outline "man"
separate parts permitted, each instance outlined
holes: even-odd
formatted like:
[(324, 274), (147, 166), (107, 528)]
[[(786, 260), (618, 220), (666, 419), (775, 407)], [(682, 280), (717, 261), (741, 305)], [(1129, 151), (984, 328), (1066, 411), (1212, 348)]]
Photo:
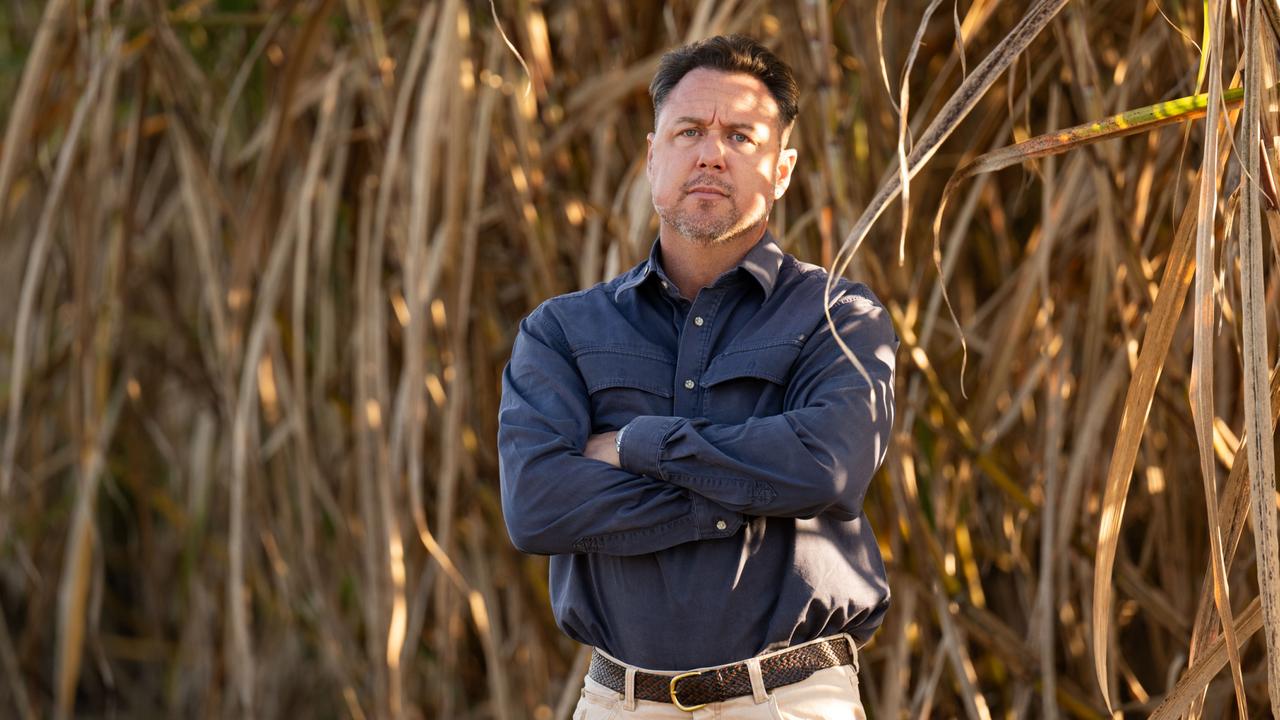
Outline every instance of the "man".
[[(798, 90), (790, 69), (764, 47), (746, 37), (715, 37), (665, 54), (650, 88), (655, 107), (655, 131), (648, 136), (647, 172), (661, 229), (647, 261), (611, 281), (542, 303), (522, 324), (503, 381), (499, 437), (503, 509), (511, 539), (522, 552), (549, 554), (552, 610), (563, 632), (595, 649), (575, 719), (673, 717), (864, 717), (857, 687), (857, 645), (867, 642), (887, 609), (889, 592), (878, 547), (862, 509), (864, 493), (889, 444), (896, 337), (886, 311), (865, 286), (841, 280), (824, 307), (825, 271), (783, 253), (767, 229), (769, 211), (791, 182), (798, 153), (786, 145), (797, 111)], [(825, 307), (861, 369), (845, 357), (824, 314)]]

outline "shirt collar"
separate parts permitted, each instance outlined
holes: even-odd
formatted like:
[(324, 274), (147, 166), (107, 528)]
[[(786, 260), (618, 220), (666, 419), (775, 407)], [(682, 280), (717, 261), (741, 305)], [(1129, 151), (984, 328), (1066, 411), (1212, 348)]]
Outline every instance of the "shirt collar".
[(767, 301), (776, 286), (784, 254), (769, 230), (767, 230), (760, 241), (750, 250), (739, 266), (755, 277), (764, 292)]
[(656, 259), (658, 243), (655, 241), (649, 257), (646, 261), (629, 271), (628, 276), (618, 285), (614, 295), (615, 301), (620, 299), (622, 293), (638, 286), (646, 280), (659, 266)]
[[(737, 267), (745, 271), (757, 280), (767, 300), (776, 286), (784, 255), (770, 231), (766, 230), (763, 236), (744, 257)], [(654, 240), (648, 259), (631, 271), (630, 276), (621, 282), (615, 292), (615, 301), (625, 291), (633, 289), (655, 274), (665, 283), (670, 283), (661, 264), (660, 241)]]

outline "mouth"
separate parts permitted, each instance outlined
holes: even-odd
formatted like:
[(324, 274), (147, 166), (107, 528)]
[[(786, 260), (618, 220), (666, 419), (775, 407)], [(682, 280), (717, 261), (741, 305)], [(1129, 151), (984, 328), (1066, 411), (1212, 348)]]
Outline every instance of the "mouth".
[(694, 197), (703, 198), (720, 198), (727, 197), (727, 193), (719, 188), (711, 186), (700, 185), (691, 188), (687, 190), (687, 194)]

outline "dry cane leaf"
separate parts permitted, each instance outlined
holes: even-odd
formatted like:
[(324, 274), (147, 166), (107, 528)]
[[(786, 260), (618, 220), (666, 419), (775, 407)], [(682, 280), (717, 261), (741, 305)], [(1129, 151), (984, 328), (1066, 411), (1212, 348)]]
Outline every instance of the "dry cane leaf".
[[(1106, 477), (1094, 571), (1092, 640), (1095, 664), (1101, 687), (1107, 688), (1105, 678), (1107, 639), (1110, 633), (1110, 611), (1113, 589), (1111, 580), (1125, 503), (1139, 446), (1155, 392), (1192, 277), (1194, 259), (1191, 251), (1195, 228), (1196, 205), (1188, 204), (1183, 213), (1169, 251), (1165, 272), (1150, 313), (1132, 379), (1127, 390), (1119, 428)], [(1221, 155), (1216, 168), (1202, 168), (1201, 172), (1220, 173), (1226, 157)], [(1227, 138), (1221, 137), (1216, 140), (1222, 146)]]
[[(1201, 172), (1198, 197), (1193, 324), (1194, 344), (1190, 390), (1203, 485), (1205, 494), (1211, 550), (1211, 568), (1215, 605), (1222, 625), (1231, 666), (1238, 710), (1241, 717), (1248, 717), (1243, 679), (1231, 615), (1230, 598), (1223, 554), (1222, 529), (1218, 522), (1218, 507), (1216, 465), (1213, 446), (1213, 321), (1216, 307), (1214, 292), (1215, 222), (1218, 199), (1218, 179), (1216, 174)], [(1206, 18), (1206, 23), (1216, 2), (1216, 18), (1210, 29), (1212, 41), (1205, 49), (1210, 55), (1208, 105), (1215, 109), (1207, 115), (1202, 169), (1216, 167), (1218, 126), (1221, 116), (1219, 108), (1222, 91), (1222, 24), (1226, 4), (1218, 0), (1211, 0)], [(1107, 697), (1105, 667), (1099, 667), (1099, 677)], [(1106, 654), (1097, 655), (1105, 662)]]
[[(1247, 446), (1251, 440), (1246, 435), (1233, 460), (1232, 468), (1225, 482), (1219, 505), (1217, 522), (1224, 530), (1224, 555), (1228, 569), (1242, 535), (1248, 512), (1250, 496), (1248, 484), (1248, 467)], [(1190, 648), (1189, 671), (1203, 661), (1204, 645), (1212, 630), (1213, 618), (1213, 579), (1207, 576), (1202, 585)], [(1270, 408), (1271, 421), (1273, 425), (1280, 416), (1280, 372), (1272, 373)]]
[(1243, 356), (1245, 425), (1247, 435), (1257, 440), (1247, 445), (1258, 578), (1267, 651), (1268, 678), (1272, 714), (1280, 716), (1280, 558), (1277, 554), (1277, 519), (1275, 499), (1275, 464), (1273, 436), (1268, 395), (1268, 349), (1264, 279), (1263, 237), (1261, 223), (1261, 116), (1267, 99), (1262, 71), (1263, 53), (1274, 53), (1276, 39), (1262, 28), (1261, 0), (1251, 2), (1246, 45), (1246, 94), (1242, 138), (1245, 152), (1240, 246), (1244, 352)]
[[(1019, 22), (966, 78), (929, 125), (907, 159), (906, 171), (901, 173), (895, 168), (890, 171), (844, 241), (832, 264), (824, 295), (824, 310), (828, 324), (834, 328), (834, 323), (830, 314), (829, 299), (836, 282), (845, 272), (871, 227), (902, 189), (901, 179), (914, 177), (967, 115), (996, 80), (1040, 33), (1066, 4), (1068, 0), (1039, 0)], [(838, 333), (832, 333), (844, 353), (870, 386), (870, 379), (860, 362)], [(875, 408), (875, 399), (872, 395), (869, 406)]]
[[(940, 233), (941, 221), (949, 197), (963, 181), (977, 174), (994, 171), (1032, 159), (1062, 153), (1076, 147), (1147, 131), (1175, 122), (1187, 121), (1205, 116), (1207, 105), (1235, 106), (1243, 102), (1245, 88), (1235, 88), (1222, 92), (1219, 82), (1214, 82), (1210, 93), (1183, 98), (1125, 112), (1102, 121), (1082, 124), (1065, 130), (1045, 134), (1014, 145), (984, 154), (962, 166), (948, 182), (934, 222), (935, 247)], [(1213, 226), (1212, 209), (1216, 208), (1215, 173), (1204, 177), (1200, 219), (1197, 227), (1199, 234), (1198, 250), (1205, 241), (1211, 243)], [(1214, 577), (1218, 579), (1216, 586), (1225, 591), (1225, 571), (1221, 561), (1222, 553), (1219, 531), (1213, 535)], [(1242, 683), (1238, 658), (1232, 649), (1230, 653), (1237, 687), (1237, 698), (1243, 703)], [(1211, 398), (1199, 401), (1198, 426), (1212, 421), (1199, 422), (1201, 418), (1212, 418)], [(1095, 658), (1098, 662), (1099, 680), (1106, 696), (1105, 656), (1095, 649)], [(1204, 317), (1211, 321), (1213, 313), (1211, 305), (1197, 323), (1197, 337), (1201, 337), (1210, 328)], [(1211, 290), (1212, 273), (1205, 273), (1206, 284), (1197, 290), (1197, 296), (1203, 303), (1204, 293)], [(1201, 378), (1212, 373), (1211, 361), (1197, 370)], [(1208, 474), (1205, 479), (1207, 493), (1217, 494)], [(1206, 157), (1216, 156), (1216, 144), (1210, 144)], [(1153, 365), (1140, 361), (1139, 368), (1146, 368), (1150, 374)], [(1160, 370), (1156, 366), (1152, 380), (1152, 391)], [(1210, 525), (1220, 531), (1215, 512)], [(1211, 245), (1203, 261), (1210, 266)], [(1210, 437), (1209, 463), (1213, 458)], [(1095, 642), (1106, 633), (1095, 633)], [(1204, 167), (1210, 167), (1218, 163), (1207, 161)], [(1202, 381), (1199, 387), (1208, 389), (1207, 384)]]
[[(10, 367), (9, 398), (3, 447), (0, 453), (0, 498), (6, 497), (12, 482), (21, 417), (22, 401), (31, 336), (31, 326), (37, 290), (43, 279), (45, 263), (54, 239), (55, 223), (75, 157), (80, 135), (103, 81), (103, 75), (108, 64), (104, 57), (93, 70), (88, 85), (78, 102), (59, 153), (50, 189), (45, 201), (27, 262), (20, 295), (14, 332), (12, 363)], [(116, 35), (105, 56), (110, 57), (117, 52), (120, 40)], [(3, 215), (4, 195), (0, 192), (0, 215)], [(3, 523), (0, 521), (0, 539), (3, 539)]]
[[(1169, 720), (1182, 714), (1202, 692), (1227, 662), (1227, 654), (1224, 642), (1224, 638), (1220, 636), (1207, 651), (1202, 661), (1188, 671), (1151, 715), (1149, 720)], [(1237, 631), (1237, 641), (1243, 645), (1262, 625), (1259, 600), (1255, 599), (1247, 608), (1234, 619), (1234, 624)]]
[(0, 222), (2, 222), (9, 202), (9, 192), (19, 155), (29, 148), (25, 136), (29, 131), (35, 118), (36, 102), (44, 78), (50, 70), (48, 66), (56, 49), (55, 40), (67, 19), (64, 15), (69, 7), (75, 7), (66, 0), (51, 0), (45, 7), (41, 20), (27, 58), (16, 97), (11, 100), (9, 121), (0, 150)]
[[(979, 174), (997, 171), (1026, 161), (1064, 153), (1077, 148), (1100, 142), (1148, 132), (1176, 123), (1186, 122), (1204, 117), (1209, 103), (1209, 94), (1197, 94), (1129, 110), (1098, 121), (1086, 123), (1039, 135), (1024, 141), (991, 151), (966, 162), (956, 170), (954, 177), (949, 181), (946, 195), (950, 195), (950, 186)], [(1221, 105), (1231, 109), (1243, 103), (1244, 87), (1224, 89), (1221, 95)]]

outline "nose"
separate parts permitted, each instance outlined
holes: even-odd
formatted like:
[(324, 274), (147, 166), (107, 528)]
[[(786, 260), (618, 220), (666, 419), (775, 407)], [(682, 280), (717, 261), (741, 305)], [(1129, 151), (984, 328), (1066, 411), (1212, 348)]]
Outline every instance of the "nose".
[(713, 134), (708, 134), (699, 145), (698, 152), (698, 169), (725, 170), (725, 163), (724, 149), (719, 139)]

